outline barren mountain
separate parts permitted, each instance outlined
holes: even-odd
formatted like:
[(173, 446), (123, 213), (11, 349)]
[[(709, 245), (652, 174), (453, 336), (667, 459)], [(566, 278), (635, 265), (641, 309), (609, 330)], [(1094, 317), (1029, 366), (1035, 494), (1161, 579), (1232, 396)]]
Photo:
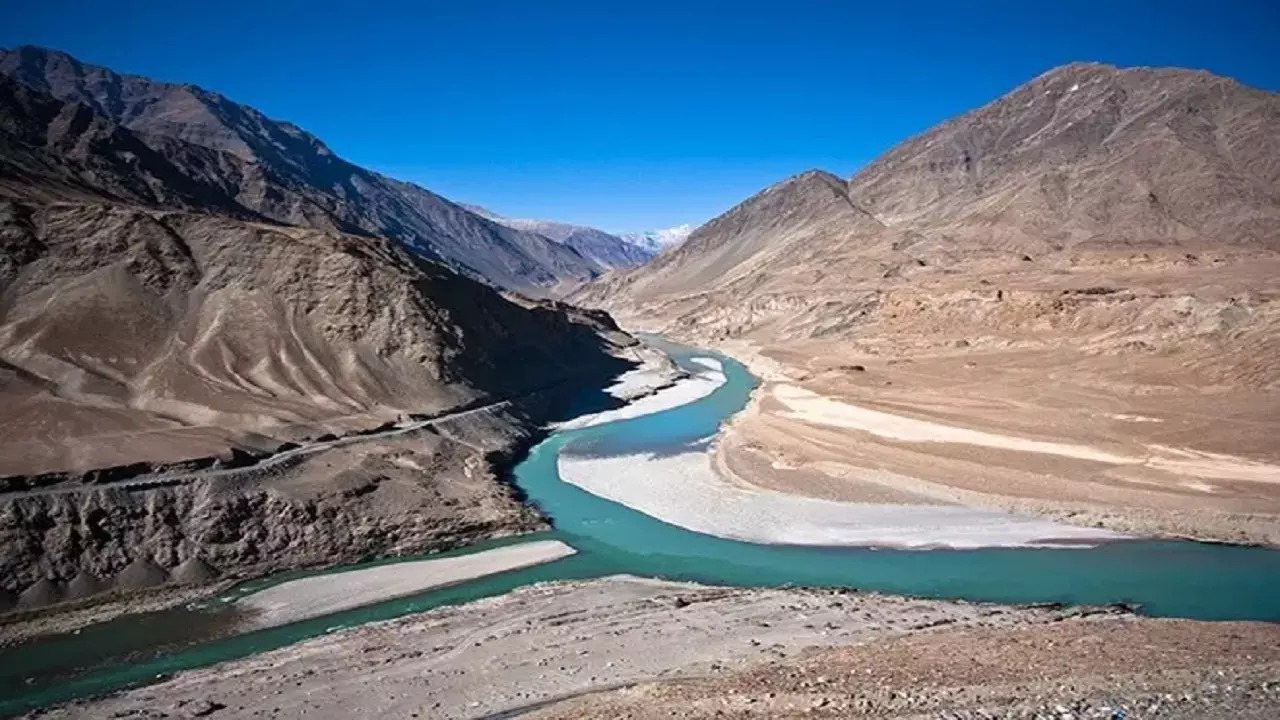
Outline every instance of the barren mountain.
[(245, 163), (229, 155), (179, 141), (149, 145), (136, 134), (78, 103), (62, 101), (0, 74), (0, 196), (45, 201), (99, 201), (105, 198), (133, 204), (207, 210), (243, 218), (260, 217), (234, 199), (234, 186), (226, 179), (242, 172)]
[(182, 213), (96, 205), (42, 206), (6, 202), (0, 212), (5, 261), (0, 279), (0, 355), (8, 376), (0, 474), (96, 467), (139, 459), (174, 460), (206, 454), (247, 434), (289, 434), (288, 427), (313, 428), (379, 422), (412, 412), (430, 413), (544, 387), (602, 360), (602, 342), (589, 322), (579, 324), (558, 310), (517, 306), (492, 290), (433, 265), (417, 261), (385, 240)]
[[(938, 443), (903, 445), (867, 434), (855, 410), (824, 411), (822, 429), (765, 393), (720, 449), (747, 479), (831, 497), (877, 496), (867, 468), (894, 469), (896, 493), (910, 477), (939, 485), (913, 485), (909, 497), (1018, 508), (1120, 529), (1280, 542), (1280, 471), (1269, 465), (1238, 473), (1208, 466), (1235, 457), (1280, 460), (1280, 247), (1280, 97), (1204, 72), (1075, 64), (1050, 71), (994, 101), (900, 144), (847, 180), (816, 169), (779, 182), (697, 229), (686, 242), (640, 268), (608, 274), (570, 298), (609, 309), (625, 322), (736, 351), (769, 378), (881, 411), (1036, 438), (1086, 440), (1151, 458), (1142, 471), (1049, 459), (1032, 453), (997, 454)], [(1214, 455), (1197, 471), (1150, 470), (1174, 452)]]
[(626, 241), (620, 237), (592, 227), (542, 220), (508, 218), (478, 206), (464, 205), (466, 209), (508, 227), (535, 233), (573, 249), (602, 268), (611, 269), (634, 267), (649, 260), (656, 253)]
[[(0, 73), (67, 103), (77, 103), (135, 134), (142, 143), (168, 158), (190, 177), (217, 175), (225, 192), (238, 204), (263, 217), (280, 222), (342, 232), (390, 237), (422, 257), (439, 260), (459, 271), (502, 288), (540, 295), (575, 285), (596, 275), (602, 268), (567, 247), (532, 233), (510, 228), (478, 216), (417, 185), (395, 180), (349, 163), (333, 153), (322, 141), (291, 123), (272, 120), (256, 110), (195, 86), (162, 83), (81, 63), (65, 53), (27, 46), (0, 53)], [(174, 153), (175, 145), (205, 149), (203, 157), (188, 151)]]
[[(435, 264), (416, 260), (383, 238), (274, 224), (237, 201), (235, 177), (253, 162), (173, 137), (153, 142), (76, 102), (61, 101), (4, 75), (0, 78), (0, 194), (17, 199), (0, 205), (0, 356), (12, 373), (5, 395), (26, 397), (7, 415), (0, 474), (38, 470), (88, 469), (131, 459), (170, 460), (198, 455), (245, 433), (327, 422), (340, 417), (394, 418), (399, 413), (435, 411), (540, 387), (568, 377), (579, 359), (588, 365), (601, 358), (593, 319), (580, 326), (554, 309), (524, 308)], [(84, 436), (128, 430), (132, 436), (106, 445)], [(163, 428), (161, 443), (146, 436)], [(172, 436), (199, 438), (189, 445)]]
[[(542, 520), (498, 480), (498, 462), (529, 439), (551, 410), (557, 388), (600, 384), (629, 365), (614, 355), (633, 342), (604, 314), (502, 293), (331, 214), (290, 215), (333, 199), (302, 182), (315, 168), (286, 167), (300, 152), (272, 133), (292, 131), (264, 121), (242, 146), (177, 122), (173, 114), (153, 118), (168, 134), (148, 134), (130, 113), (174, 101), (172, 96), (136, 98), (124, 90), (155, 87), (102, 72), (83, 75), (104, 83), (110, 108), (62, 98), (0, 74), (0, 406), (0, 610), (172, 582), (197, 584), (279, 568), (441, 548), (540, 527)], [(417, 202), (427, 218), (489, 268), (511, 267), (496, 239), (522, 237), (556, 257), (578, 257), (542, 237), (508, 231), (427, 193), (411, 190), (390, 199)], [(378, 203), (392, 196), (363, 191), (338, 208), (367, 218), (392, 219)], [(351, 182), (370, 177), (390, 188), (402, 186), (333, 160)], [(165, 86), (167, 93), (209, 98), (194, 89)], [(261, 119), (242, 107), (225, 112)]]
[[(630, 339), (615, 332), (609, 318), (550, 304), (506, 299), (493, 289), (409, 254), (388, 240), (192, 213), (102, 204), (36, 204), (3, 200), (0, 210), (0, 449), (0, 528), (0, 606), (35, 606), (112, 589), (136, 589), (169, 582), (202, 584), (220, 577), (395, 553), (419, 552), (537, 528), (541, 521), (499, 481), (496, 462), (525, 442), (545, 418), (543, 394), (563, 383), (600, 383), (627, 366), (611, 355)], [(326, 438), (376, 428), (405, 430), (324, 451)], [(309, 439), (322, 442), (317, 450), (266, 465), (253, 460)], [(442, 420), (414, 426), (406, 421), (432, 415)]]
[(1095, 263), (1189, 263), (1186, 252), (1209, 251), (1229, 255), (1280, 250), (1280, 98), (1207, 73), (1178, 70), (1119, 69), (1080, 63), (1049, 72), (998, 100), (899, 145), (847, 181), (816, 169), (776, 184), (696, 230), (683, 245), (639, 270), (614, 274), (586, 289), (580, 297), (601, 300), (618, 294), (654, 316), (677, 317), (710, 333), (740, 334), (769, 325), (774, 337), (852, 335), (892, 288), (914, 289), (947, 282), (947, 276), (973, 271), (1036, 279), (1058, 274), (1066, 285), (1071, 269)]

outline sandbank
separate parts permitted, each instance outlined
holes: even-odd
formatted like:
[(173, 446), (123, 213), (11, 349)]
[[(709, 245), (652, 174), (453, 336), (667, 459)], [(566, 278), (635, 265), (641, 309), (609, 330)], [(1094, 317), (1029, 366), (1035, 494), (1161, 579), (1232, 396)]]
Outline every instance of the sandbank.
[(461, 556), (404, 562), (363, 569), (319, 575), (285, 582), (244, 597), (236, 603), (238, 607), (252, 613), (247, 622), (255, 629), (282, 625), (331, 614), (493, 574), (545, 563), (574, 554), (574, 549), (561, 541), (545, 540), (512, 545)]
[(714, 471), (709, 453), (697, 452), (664, 456), (638, 455), (607, 457), (560, 456), (558, 471), (563, 480), (596, 495), (686, 529), (715, 536), (758, 543), (829, 546), (930, 547), (970, 548), (1029, 546), (1083, 546), (1126, 537), (1110, 531), (1062, 524), (1003, 512), (950, 505), (898, 505), (842, 502), (806, 497), (729, 483)]
[(584, 415), (553, 426), (558, 430), (568, 430), (579, 429), (651, 414), (674, 408), (697, 400), (707, 396), (726, 383), (727, 379), (720, 361), (709, 357), (698, 357), (691, 360), (702, 369), (670, 386), (638, 399), (620, 408)]

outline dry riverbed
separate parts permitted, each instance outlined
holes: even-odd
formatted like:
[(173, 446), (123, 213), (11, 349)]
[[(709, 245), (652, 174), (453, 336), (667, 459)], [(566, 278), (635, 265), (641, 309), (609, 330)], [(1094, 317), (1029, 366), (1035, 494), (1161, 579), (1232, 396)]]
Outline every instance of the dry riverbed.
[(1222, 698), (1248, 692), (1238, 707), (1276, 709), (1280, 661), (1280, 626), (1253, 623), (1208, 623), (1139, 619), (1122, 611), (1010, 607), (921, 600), (840, 591), (717, 588), (620, 576), (585, 582), (558, 582), (525, 587), (503, 596), (343, 631), (252, 657), (185, 673), (160, 684), (55, 709), (44, 717), (297, 717), (478, 718), (506, 712), (535, 711), (558, 717), (710, 716), (722, 709), (743, 717), (788, 716), (814, 707), (831, 717), (985, 707), (1010, 709), (1009, 697), (1042, 703), (1093, 701), (1109, 688), (1116, 702), (1146, 702), (1150, 693), (1202, 694), (1205, 682), (1217, 681)]

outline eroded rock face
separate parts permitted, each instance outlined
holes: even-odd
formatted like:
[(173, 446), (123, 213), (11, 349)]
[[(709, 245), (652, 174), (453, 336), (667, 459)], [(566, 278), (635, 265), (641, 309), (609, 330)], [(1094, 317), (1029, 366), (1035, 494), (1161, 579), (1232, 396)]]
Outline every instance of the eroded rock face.
[[(196, 563), (242, 573), (249, 568), (327, 563), (343, 558), (385, 554), (399, 546), (429, 548), (431, 540), (443, 540), (445, 523), (416, 522), (408, 518), (359, 514), (358, 507), (344, 507), (340, 497), (319, 501), (296, 501), (265, 490), (225, 497), (212, 497), (208, 480), (187, 486), (134, 493), (107, 490), (28, 497), (9, 503), (0, 519), (0, 537), (4, 537), (6, 576), (24, 593), (38, 583), (53, 583), (71, 597), (93, 588), (80, 580), (82, 574), (116, 588), (140, 589), (168, 582), (171, 575)], [(47, 603), (56, 592), (46, 586), (40, 599)]]
[(87, 486), (75, 483), (8, 497), (0, 507), (0, 586), (9, 606), (31, 607), (88, 596), (108, 589), (139, 590), (166, 584), (203, 584), (219, 578), (248, 576), (279, 569), (353, 561), (365, 557), (420, 553), (462, 545), (485, 538), (530, 531), (544, 526), (540, 516), (520, 503), (495, 475), (491, 460), (529, 439), (516, 417), (498, 412), (478, 420), (461, 419), (446, 430), (470, 444), (455, 442), (427, 429), (409, 435), (333, 449), (285, 467), (249, 469), (212, 478), (160, 484)]

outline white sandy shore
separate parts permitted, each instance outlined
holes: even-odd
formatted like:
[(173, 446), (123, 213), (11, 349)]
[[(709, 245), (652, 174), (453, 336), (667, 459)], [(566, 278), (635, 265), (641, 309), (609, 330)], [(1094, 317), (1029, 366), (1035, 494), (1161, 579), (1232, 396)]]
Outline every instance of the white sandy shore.
[(660, 412), (689, 403), (709, 395), (727, 381), (722, 365), (718, 360), (708, 357), (699, 357), (691, 360), (703, 368), (689, 377), (678, 381), (673, 385), (641, 398), (621, 408), (581, 416), (554, 426), (556, 430), (568, 430), (584, 428)]
[(512, 545), (463, 556), (405, 562), (358, 570), (314, 576), (279, 584), (239, 599), (237, 606), (253, 613), (248, 622), (254, 629), (282, 625), (331, 614), (493, 574), (545, 563), (574, 554), (576, 550), (561, 541), (546, 540)]
[(1080, 545), (1125, 537), (1109, 531), (1073, 526), (1000, 512), (945, 505), (885, 505), (837, 502), (730, 484), (715, 473), (708, 453), (688, 453), (659, 457), (643, 455), (592, 458), (563, 455), (559, 458), (560, 478), (587, 491), (669, 523), (701, 533), (758, 543), (836, 546), (935, 547), (970, 548), (978, 547)]
[(969, 429), (872, 410), (829, 398), (793, 385), (780, 384), (773, 387), (772, 394), (787, 410), (780, 415), (810, 423), (863, 431), (885, 439), (908, 442), (943, 442), (1050, 455), (1122, 465), (1141, 465), (1176, 474), (1211, 478), (1260, 482), (1280, 482), (1280, 467), (1235, 457), (1160, 446), (1149, 446), (1147, 455), (1121, 454), (1084, 445), (1035, 440)]
[(616, 377), (612, 385), (605, 388), (604, 392), (621, 400), (631, 400), (652, 393), (675, 383), (669, 371), (660, 368), (646, 367), (639, 367), (628, 371)]
[(621, 400), (630, 401), (673, 385), (676, 381), (686, 376), (666, 354), (656, 348), (644, 344), (629, 349), (628, 354), (631, 359), (639, 363), (636, 367), (617, 376), (609, 387), (605, 388), (606, 393)]

